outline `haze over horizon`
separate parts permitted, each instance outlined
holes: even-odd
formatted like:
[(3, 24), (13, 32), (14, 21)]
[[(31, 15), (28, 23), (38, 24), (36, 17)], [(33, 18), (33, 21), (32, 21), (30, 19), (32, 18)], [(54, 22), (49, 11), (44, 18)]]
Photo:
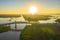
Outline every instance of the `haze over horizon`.
[(60, 14), (60, 0), (0, 0), (0, 14), (21, 14), (21, 13), (25, 14), (29, 14), (28, 10), (30, 6), (36, 6), (38, 8), (38, 12), (36, 13), (44, 15), (42, 14)]

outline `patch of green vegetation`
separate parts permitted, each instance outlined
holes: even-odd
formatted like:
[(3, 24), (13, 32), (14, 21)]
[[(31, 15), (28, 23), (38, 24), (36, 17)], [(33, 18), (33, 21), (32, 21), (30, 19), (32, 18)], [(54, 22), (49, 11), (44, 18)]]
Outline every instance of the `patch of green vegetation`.
[(33, 24), (31, 25), (29, 27), (29, 25), (25, 27), (25, 29), (21, 32), (20, 39), (21, 40), (58, 40), (59, 39), (60, 40), (60, 38), (59, 38), (55, 35), (57, 35), (56, 32), (57, 34), (56, 29), (58, 28), (55, 28), (55, 24)]
[(0, 18), (11, 18), (16, 17), (20, 17), (20, 15), (16, 14), (14, 15), (13, 13), (12, 15), (8, 14), (10, 15), (2, 14), (1, 13)]
[(10, 28), (11, 27), (7, 26), (0, 25), (0, 33), (5, 32), (10, 30)]
[(32, 21), (44, 20), (48, 20), (51, 19), (49, 18), (53, 16), (48, 15), (23, 15), (25, 19), (25, 20)]
[(55, 32), (51, 29), (46, 27), (42, 27), (41, 30), (44, 32), (49, 32), (47, 33), (55, 35)]

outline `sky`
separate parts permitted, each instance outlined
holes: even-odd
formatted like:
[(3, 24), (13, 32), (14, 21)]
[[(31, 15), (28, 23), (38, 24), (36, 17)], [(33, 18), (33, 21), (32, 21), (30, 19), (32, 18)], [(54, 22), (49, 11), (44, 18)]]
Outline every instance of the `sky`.
[(0, 0), (0, 14), (23, 14), (21, 13), (25, 14), (29, 13), (28, 10), (30, 6), (36, 6), (38, 8), (38, 12), (36, 13), (41, 14), (60, 14), (60, 0)]

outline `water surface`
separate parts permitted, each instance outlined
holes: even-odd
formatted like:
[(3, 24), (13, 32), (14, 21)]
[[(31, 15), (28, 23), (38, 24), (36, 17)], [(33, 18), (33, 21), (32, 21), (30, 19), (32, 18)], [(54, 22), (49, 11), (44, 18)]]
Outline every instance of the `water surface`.
[(22, 32), (12, 31), (7, 31), (9, 32), (0, 33), (0, 40), (19, 40), (20, 34)]

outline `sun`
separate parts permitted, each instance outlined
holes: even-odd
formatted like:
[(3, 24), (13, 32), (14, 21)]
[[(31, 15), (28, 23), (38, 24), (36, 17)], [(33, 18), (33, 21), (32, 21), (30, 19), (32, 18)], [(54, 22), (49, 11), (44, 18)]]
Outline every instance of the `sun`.
[(37, 7), (36, 6), (32, 6), (29, 8), (29, 12), (32, 14), (35, 14), (37, 11)]

